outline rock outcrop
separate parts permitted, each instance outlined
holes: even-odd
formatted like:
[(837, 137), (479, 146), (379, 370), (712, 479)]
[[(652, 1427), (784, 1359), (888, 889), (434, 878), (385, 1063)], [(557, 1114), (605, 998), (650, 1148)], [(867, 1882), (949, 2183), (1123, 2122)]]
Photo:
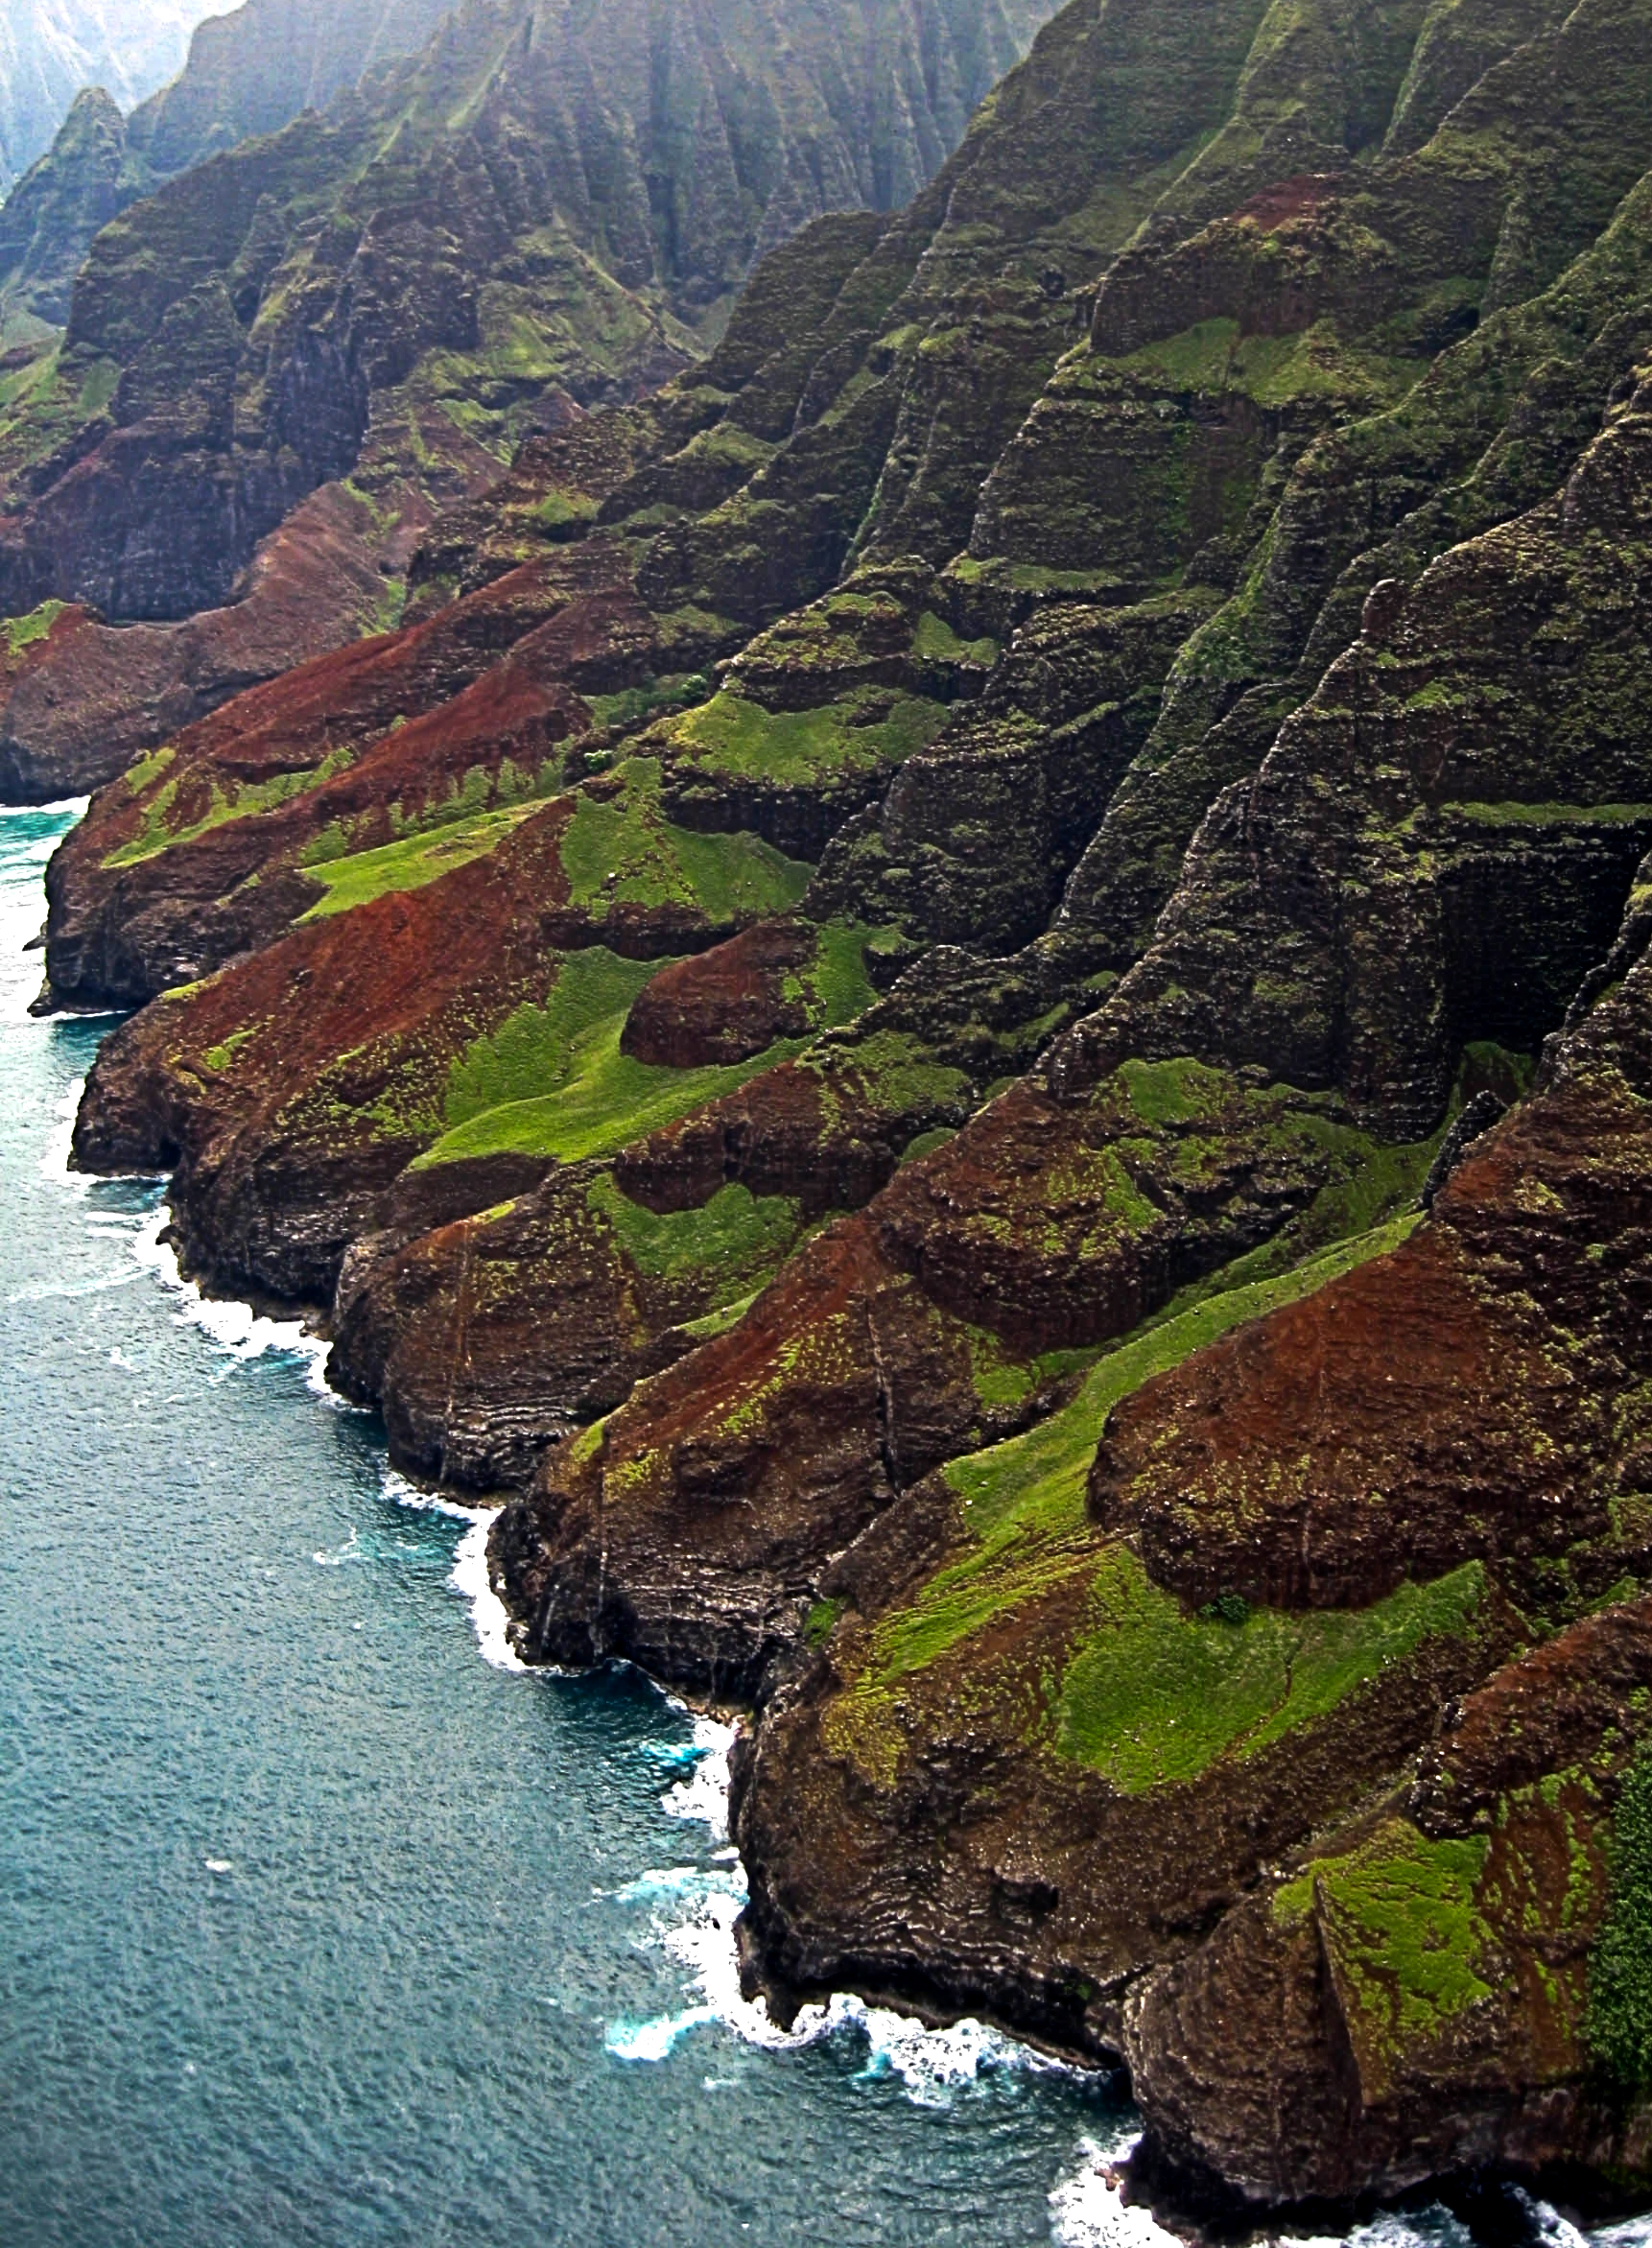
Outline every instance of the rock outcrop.
[(136, 197), (123, 117), (111, 97), (99, 85), (78, 92), (49, 152), (37, 160), (0, 204), (0, 330), (17, 327), (22, 319), (60, 326), (67, 319), (75, 271), (94, 236)]

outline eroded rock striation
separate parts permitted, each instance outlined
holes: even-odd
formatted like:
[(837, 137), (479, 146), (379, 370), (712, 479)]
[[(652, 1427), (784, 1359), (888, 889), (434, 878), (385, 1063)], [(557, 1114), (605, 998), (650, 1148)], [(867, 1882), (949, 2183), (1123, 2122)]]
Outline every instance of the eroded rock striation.
[[(529, 1661), (627, 1661), (748, 1715), (735, 1769), (745, 1976), (780, 2011), (842, 1985), (938, 2012), (980, 2011), (1078, 2056), (1127, 2064), (1146, 2122), (1137, 2189), (1187, 2211), (1334, 2208), (1489, 2168), (1602, 2201), (1652, 2192), (1652, 111), (1646, 0), (1374, 10), (1072, 0), (908, 206), (821, 215), (763, 259), (714, 348), (658, 390), (537, 429), (502, 476), (429, 509), (396, 623), (189, 716), (100, 794), (50, 870), (49, 1002), (137, 1009), (102, 1050), (75, 1130), (83, 1166), (169, 1166), (178, 1250), (204, 1281), (327, 1319), (335, 1382), (383, 1411), (393, 1459), (437, 1485), (501, 1498), (490, 1566)], [(48, 651), (105, 629), (67, 609), (14, 636), (6, 693), (43, 692)]]

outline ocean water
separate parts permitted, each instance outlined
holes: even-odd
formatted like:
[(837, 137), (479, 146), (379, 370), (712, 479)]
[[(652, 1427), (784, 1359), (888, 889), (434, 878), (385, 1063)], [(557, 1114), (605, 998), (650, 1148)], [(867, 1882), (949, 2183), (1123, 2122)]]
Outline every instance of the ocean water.
[[(725, 1737), (627, 1670), (566, 1679), (512, 1668), (482, 1562), (485, 1522), (429, 1503), (389, 1473), (374, 1419), (331, 1402), (303, 1336), (183, 1289), (158, 1242), (160, 1182), (72, 1180), (65, 1168), (68, 1118), (107, 1021), (30, 1019), (43, 864), (71, 812), (0, 813), (0, 2234), (4, 2248), (617, 2248), (950, 2242), (1169, 2248), (1146, 2213), (1122, 2208), (1106, 2171), (1135, 2127), (1103, 2082), (1050, 2066), (974, 2023), (938, 2034), (840, 2000), (784, 2036), (739, 1998), (730, 1937), (742, 1879), (722, 1825)], [(1368, 2248), (1465, 2248), (1460, 2231), (1439, 2211), (1365, 2229)]]
[(485, 1525), (425, 1503), (389, 1474), (375, 1421), (330, 1401), (301, 1336), (182, 1290), (158, 1246), (159, 1182), (70, 1180), (63, 1164), (74, 1100), (107, 1021), (32, 1021), (43, 864), (70, 814), (2, 814), (0, 831), (0, 2241), (7, 2248), (300, 2248), (788, 2243), (1087, 2241), (1116, 2216), (1089, 2151), (1118, 2146), (1129, 2121), (1097, 2087), (970, 2026), (938, 2037), (841, 2003), (788, 2040), (738, 1999), (729, 1936), (742, 1881), (720, 1823), (722, 1738), (629, 1671), (570, 1680), (509, 1669), (481, 1559)]

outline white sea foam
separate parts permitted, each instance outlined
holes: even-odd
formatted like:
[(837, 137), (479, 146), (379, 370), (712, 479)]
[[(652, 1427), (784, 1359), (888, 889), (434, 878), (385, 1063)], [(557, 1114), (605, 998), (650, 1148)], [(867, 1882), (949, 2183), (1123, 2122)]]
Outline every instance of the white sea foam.
[[(88, 794), (40, 804), (19, 805), (0, 804), (0, 818), (16, 817), (83, 816), (89, 806), (91, 798)], [(47, 858), (56, 847), (59, 838), (41, 839)]]
[(422, 1491), (391, 1468), (383, 1477), (383, 1491), (396, 1503), (415, 1510), (439, 1513), (469, 1525), (456, 1550), (449, 1584), (467, 1603), (481, 1654), (493, 1668), (521, 1673), (528, 1668), (512, 1648), (507, 1634), (508, 1614), (491, 1586), (486, 1560), (487, 1538), (496, 1514), (493, 1508), (465, 1506), (444, 1496)]
[(1049, 2196), (1050, 2238), (1062, 2248), (1180, 2248), (1179, 2238), (1160, 2226), (1147, 2210), (1124, 2203), (1120, 2173), (1139, 2136), (1133, 2126), (1121, 2126), (1110, 2140), (1086, 2135), (1079, 2143), (1074, 2166), (1059, 2179)]
[[(237, 1366), (273, 1353), (299, 1361), (311, 1394), (333, 1409), (358, 1410), (327, 1384), (324, 1371), (330, 1345), (299, 1320), (273, 1319), (241, 1299), (210, 1297), (181, 1272), (173, 1246), (161, 1240), (169, 1214), (158, 1200), (153, 1209), (130, 1218), (102, 1213), (87, 1218), (90, 1229), (129, 1234), (130, 1256), (142, 1274), (153, 1276), (177, 1301), (177, 1321), (197, 1327), (228, 1361), (225, 1377)], [(465, 1506), (421, 1491), (387, 1466), (383, 1480), (386, 1495), (400, 1504), (455, 1517), (468, 1526), (457, 1548), (449, 1582), (467, 1603), (481, 1652), (496, 1668), (516, 1672), (526, 1668), (508, 1643), (507, 1613), (488, 1581), (485, 1550), (493, 1510)], [(70, 1141), (83, 1080), (66, 1094), (42, 1169), (53, 1179), (81, 1191), (95, 1182), (68, 1170)], [(353, 1526), (347, 1543), (334, 1551), (314, 1554), (318, 1564), (331, 1567), (365, 1557)], [(120, 1272), (64, 1292), (83, 1292), (124, 1284), (131, 1275)]]
[(1644, 2213), (1598, 2229), (1589, 2236), (1596, 2248), (1652, 2248), (1652, 2213)]
[(397, 1504), (414, 1511), (433, 1513), (470, 1524), (493, 1519), (491, 1510), (463, 1504), (443, 1494), (429, 1492), (414, 1484), (396, 1470), (387, 1467), (382, 1478), (383, 1494)]
[[(1537, 2201), (1535, 2205), (1538, 2237), (1550, 2248), (1584, 2248), (1585, 2236), (1579, 2229), (1546, 2201)], [(1640, 2221), (1642, 2236), (1648, 2220), (1642, 2217)]]
[(637, 1753), (667, 1768), (681, 1770), (696, 1764), (704, 1752), (699, 1743), (691, 1737), (688, 1740), (649, 1740), (637, 1744)]
[(142, 1275), (130, 1270), (117, 1269), (88, 1280), (71, 1283), (38, 1283), (13, 1292), (6, 1299), (9, 1304), (35, 1303), (60, 1299), (77, 1299), (131, 1286), (141, 1280)]
[(651, 1869), (634, 1878), (616, 1891), (596, 1891), (599, 1896), (611, 1897), (617, 1902), (633, 1905), (697, 1900), (705, 1891), (707, 1881), (706, 1870), (696, 1864), (662, 1869)]
[(616, 2057), (626, 2061), (658, 2062), (667, 2059), (681, 2037), (688, 2031), (716, 2019), (711, 2007), (699, 2007), (673, 2016), (655, 2018), (636, 2025), (622, 2022), (610, 2025), (604, 2040), (606, 2049)]
[(83, 1195), (93, 1183), (90, 1174), (76, 1172), (70, 1170), (73, 1129), (85, 1081), (82, 1077), (66, 1089), (54, 1114), (52, 1127), (39, 1162), (39, 1174), (55, 1185), (62, 1186)]
[(899, 2080), (909, 2096), (920, 2105), (945, 2107), (962, 2090), (998, 2071), (1058, 2067), (993, 2029), (969, 2018), (940, 2030), (844, 1993), (801, 2010), (790, 2030), (775, 2023), (764, 2002), (742, 1994), (734, 1929), (747, 1891), (739, 1863), (650, 1871), (616, 1893), (616, 1902), (651, 1905), (651, 1938), (685, 1973), (691, 2003), (675, 2011), (638, 2021), (623, 2017), (609, 2024), (603, 2042), (616, 2058), (655, 2063), (667, 2059), (684, 2035), (702, 2025), (719, 2024), (751, 2046), (776, 2052), (799, 2050), (826, 2040), (839, 2040), (862, 2051), (859, 2081)]
[(491, 1585), (485, 1550), (493, 1519), (492, 1510), (479, 1510), (457, 1549), (449, 1581), (467, 1602), (480, 1650), (484, 1660), (500, 1670), (520, 1672), (528, 1668), (510, 1644), (507, 1628), (509, 1615)]
[[(746, 1900), (746, 1879), (736, 1852), (722, 1847), (704, 1863), (646, 1871), (612, 1895), (614, 1903), (649, 1908), (650, 1940), (684, 1972), (688, 2005), (646, 2020), (617, 2019), (606, 2027), (605, 2047), (617, 2058), (639, 2062), (663, 2062), (688, 2032), (716, 2023), (747, 2044), (770, 2051), (795, 2051), (831, 2038), (861, 2049), (861, 2082), (898, 2079), (909, 2097), (922, 2106), (947, 2106), (963, 2088), (1009, 2071), (1056, 2071), (1059, 2065), (970, 2018), (941, 2029), (846, 1994), (801, 2009), (790, 2030), (775, 2023), (763, 2000), (748, 2000), (742, 1992), (734, 1927)], [(702, 1822), (720, 1841), (728, 1832), (728, 1757), (735, 1737), (733, 1728), (697, 1715), (689, 1746), (696, 1767), (662, 1796), (662, 1808), (674, 1817)], [(661, 1744), (649, 1743), (646, 1752), (658, 1757)]]
[(338, 1567), (368, 1557), (359, 1541), (359, 1532), (352, 1524), (346, 1541), (340, 1547), (331, 1550), (316, 1550), (311, 1557), (316, 1564), (324, 1567)]
[[(159, 1201), (152, 1210), (131, 1216), (96, 1213), (86, 1219), (90, 1230), (127, 1234), (137, 1273), (120, 1272), (68, 1289), (63, 1292), (90, 1292), (148, 1274), (176, 1298), (177, 1322), (197, 1327), (231, 1363), (225, 1370), (273, 1353), (300, 1361), (311, 1394), (337, 1410), (356, 1410), (324, 1380), (329, 1344), (299, 1320), (272, 1319), (240, 1299), (210, 1297), (181, 1273), (173, 1246), (161, 1240), (169, 1214)], [(485, 1550), (493, 1510), (467, 1506), (421, 1491), (387, 1466), (383, 1480), (384, 1493), (397, 1503), (456, 1518), (468, 1525), (456, 1551), (449, 1582), (467, 1603), (481, 1652), (497, 1668), (516, 1672), (526, 1668), (508, 1643), (507, 1612), (489, 1583)], [(82, 1192), (95, 1182), (67, 1169), (72, 1130), (84, 1080), (66, 1093), (41, 1169), (50, 1178)], [(313, 1555), (319, 1565), (335, 1566), (366, 1557), (354, 1526), (344, 1546)]]
[[(1386, 2211), (1353, 2228), (1345, 2235), (1310, 2236), (1285, 2234), (1278, 2236), (1279, 2248), (1474, 2248), (1474, 2235), (1445, 2205), (1435, 2203), (1410, 2212)], [(1546, 2203), (1530, 2203), (1540, 2239), (1569, 2240), (1580, 2248), (1584, 2236)]]
[[(319, 1399), (342, 1409), (353, 1409), (325, 1383), (324, 1370), (329, 1345), (299, 1320), (271, 1319), (239, 1299), (210, 1297), (181, 1273), (174, 1248), (160, 1239), (168, 1223), (168, 1210), (158, 1195), (164, 1174), (130, 1174), (130, 1181), (158, 1191), (153, 1206), (137, 1212), (88, 1211), (83, 1221), (94, 1237), (127, 1237), (131, 1265), (83, 1282), (41, 1285), (35, 1294), (79, 1296), (125, 1286), (145, 1275), (157, 1281), (176, 1299), (177, 1322), (200, 1328), (223, 1355), (242, 1363), (272, 1352), (301, 1361), (308, 1388)], [(48, 1180), (83, 1196), (106, 1181), (69, 1169), (73, 1126), (85, 1082), (81, 1078), (63, 1094), (39, 1170)]]
[(319, 1400), (340, 1410), (355, 1409), (326, 1383), (324, 1368), (331, 1345), (298, 1319), (275, 1319), (239, 1299), (208, 1296), (180, 1271), (173, 1245), (160, 1240), (168, 1216), (164, 1205), (157, 1205), (136, 1228), (130, 1252), (139, 1265), (152, 1273), (177, 1301), (176, 1320), (200, 1329), (224, 1357), (243, 1364), (272, 1353), (301, 1361), (306, 1385)]
[(674, 1783), (661, 1798), (662, 1808), (672, 1817), (704, 1823), (719, 1841), (727, 1836), (730, 1782), (729, 1758), (736, 1737), (734, 1728), (698, 1714), (694, 1719), (689, 1753), (693, 1760), (684, 1777)]

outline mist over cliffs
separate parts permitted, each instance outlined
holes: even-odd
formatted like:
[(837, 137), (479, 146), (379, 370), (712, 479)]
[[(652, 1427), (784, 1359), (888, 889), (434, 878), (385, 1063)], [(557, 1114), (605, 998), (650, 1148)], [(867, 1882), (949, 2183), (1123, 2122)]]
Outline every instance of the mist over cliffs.
[(175, 76), (184, 61), (192, 30), (220, 0), (11, 0), (0, 25), (0, 199), (50, 145), (79, 90), (95, 84), (106, 89), (118, 106), (129, 110)]

